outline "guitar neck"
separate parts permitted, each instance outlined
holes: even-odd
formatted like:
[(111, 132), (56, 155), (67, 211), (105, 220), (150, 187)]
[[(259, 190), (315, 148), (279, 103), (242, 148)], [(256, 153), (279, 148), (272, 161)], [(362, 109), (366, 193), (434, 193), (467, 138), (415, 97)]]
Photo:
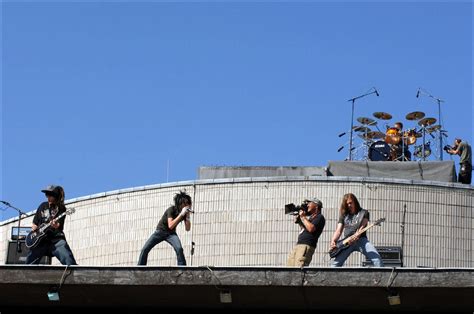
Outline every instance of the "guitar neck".
[(369, 223), (367, 226), (362, 229), (361, 229), (359, 233), (361, 234), (371, 228), (375, 226), (375, 224)]
[(363, 233), (369, 229), (376, 225), (376, 224), (369, 223), (366, 227), (363, 228), (359, 231), (358, 231), (352, 235), (347, 237), (347, 238), (343, 240), (343, 243), (346, 244), (350, 239), (358, 234), (362, 234)]

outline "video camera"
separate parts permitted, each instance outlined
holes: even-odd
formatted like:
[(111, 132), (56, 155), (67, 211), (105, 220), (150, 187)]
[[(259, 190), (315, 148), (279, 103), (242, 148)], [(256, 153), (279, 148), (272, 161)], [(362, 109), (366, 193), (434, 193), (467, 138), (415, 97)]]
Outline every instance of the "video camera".
[(299, 211), (302, 210), (303, 210), (306, 215), (308, 211), (308, 202), (306, 201), (300, 205), (296, 205), (292, 203), (288, 204), (285, 205), (285, 214), (290, 214), (294, 216), (296, 216), (295, 219), (295, 223), (298, 224), (302, 225), (302, 223), (301, 219), (299, 215)]
[(443, 150), (445, 150), (448, 154), (449, 152), (448, 151), (455, 148), (453, 148), (453, 147), (449, 145), (445, 145), (443, 148)]
[(302, 210), (306, 213), (307, 213), (308, 209), (308, 203), (306, 202), (304, 202), (300, 205), (296, 205), (292, 203), (288, 204), (285, 205), (285, 214), (290, 214), (295, 216), (299, 215), (299, 211)]

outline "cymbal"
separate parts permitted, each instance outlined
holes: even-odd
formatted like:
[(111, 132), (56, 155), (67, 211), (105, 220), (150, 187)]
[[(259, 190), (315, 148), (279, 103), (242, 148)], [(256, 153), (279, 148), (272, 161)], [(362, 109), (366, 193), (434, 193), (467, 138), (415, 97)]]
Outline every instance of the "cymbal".
[(385, 134), (381, 132), (377, 131), (370, 131), (372, 132), (368, 132), (367, 135), (368, 138), (375, 139), (384, 138), (385, 136)]
[(368, 125), (375, 125), (378, 123), (374, 120), (369, 118), (364, 117), (360, 117), (356, 119), (358, 120), (357, 121), (361, 123), (361, 124)]
[(412, 112), (406, 115), (406, 119), (409, 120), (417, 120), (421, 119), (425, 117), (425, 113), (418, 111), (414, 111), (416, 112)]
[(372, 138), (368, 136), (368, 132), (367, 134), (365, 133), (358, 133), (358, 136), (363, 139), (366, 140), (371, 140)]
[(362, 132), (364, 133), (371, 132), (371, 129), (367, 127), (363, 126), (354, 126), (353, 129), (355, 132)]
[(392, 119), (392, 115), (388, 114), (390, 113), (380, 112), (374, 112), (373, 115), (375, 118), (383, 120), (388, 120)]
[(427, 128), (426, 131), (429, 133), (431, 133), (436, 131), (440, 129), (442, 127), (439, 125), (434, 125), (432, 126)]
[(425, 118), (421, 120), (417, 123), (421, 126), (427, 126), (432, 125), (438, 121), (434, 118)]

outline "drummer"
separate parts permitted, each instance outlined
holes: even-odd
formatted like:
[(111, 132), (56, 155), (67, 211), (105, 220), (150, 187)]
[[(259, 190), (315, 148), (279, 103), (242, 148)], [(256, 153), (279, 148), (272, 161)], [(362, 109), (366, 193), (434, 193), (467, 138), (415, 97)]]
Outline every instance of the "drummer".
[(403, 128), (403, 123), (401, 122), (397, 122), (395, 123), (394, 124), (394, 128), (398, 129), (398, 130), (401, 135)]
[(401, 139), (402, 133), (403, 124), (400, 122), (396, 122), (393, 127), (391, 127), (387, 126), (386, 136), (385, 140), (387, 144), (394, 145), (398, 144), (399, 143)]
[[(401, 122), (397, 122), (393, 124), (395, 125), (394, 126), (398, 131), (399, 135), (401, 139), (398, 143), (392, 145), (392, 149), (395, 150), (396, 154), (396, 158), (392, 159), (394, 160), (403, 161), (410, 161), (411, 159), (411, 154), (409, 150), (408, 145), (405, 145), (405, 144), (402, 137), (403, 137), (403, 123)], [(404, 152), (402, 155), (402, 151)]]

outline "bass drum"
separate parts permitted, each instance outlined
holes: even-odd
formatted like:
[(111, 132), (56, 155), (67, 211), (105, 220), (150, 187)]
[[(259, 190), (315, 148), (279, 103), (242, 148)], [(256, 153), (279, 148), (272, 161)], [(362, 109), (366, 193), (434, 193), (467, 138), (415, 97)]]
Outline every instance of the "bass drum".
[(386, 142), (382, 141), (377, 141), (370, 145), (368, 156), (369, 160), (374, 161), (390, 161), (391, 159), (391, 149), (389, 145)]

